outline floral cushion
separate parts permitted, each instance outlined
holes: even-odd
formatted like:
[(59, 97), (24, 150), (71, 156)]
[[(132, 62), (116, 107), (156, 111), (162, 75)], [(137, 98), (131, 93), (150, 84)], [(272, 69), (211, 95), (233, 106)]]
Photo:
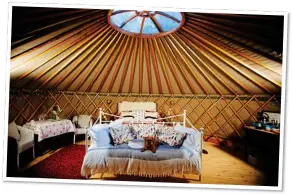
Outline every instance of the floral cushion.
[(186, 136), (186, 134), (177, 131), (172, 128), (165, 128), (164, 130), (159, 133), (158, 134), (157, 138), (161, 141), (162, 141), (166, 143), (171, 146), (180, 146), (182, 145), (184, 140)]
[(113, 140), (113, 143), (116, 145), (124, 143), (126, 143), (131, 140), (133, 140), (135, 136), (134, 135), (132, 132), (130, 127), (128, 126), (130, 125), (123, 125), (123, 127), (121, 128), (116, 128), (110, 127), (109, 130), (111, 136)]
[(154, 125), (150, 124), (141, 124), (137, 125), (133, 125), (132, 128), (133, 133), (134, 133), (136, 138), (139, 139), (143, 139), (145, 137), (152, 136), (156, 136), (156, 131)]

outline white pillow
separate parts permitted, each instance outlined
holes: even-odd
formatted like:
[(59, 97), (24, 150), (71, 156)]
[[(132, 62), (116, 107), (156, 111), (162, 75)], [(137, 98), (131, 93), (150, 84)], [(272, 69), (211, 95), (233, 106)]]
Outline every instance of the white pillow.
[(21, 137), (20, 138), (20, 134), (17, 127), (16, 123), (14, 121), (10, 123), (8, 127), (8, 136), (13, 138), (17, 140), (18, 141), (19, 141)]
[(123, 119), (118, 119), (114, 121), (111, 122), (111, 124), (110, 122), (108, 126), (111, 128), (116, 128), (121, 129), (122, 127)]

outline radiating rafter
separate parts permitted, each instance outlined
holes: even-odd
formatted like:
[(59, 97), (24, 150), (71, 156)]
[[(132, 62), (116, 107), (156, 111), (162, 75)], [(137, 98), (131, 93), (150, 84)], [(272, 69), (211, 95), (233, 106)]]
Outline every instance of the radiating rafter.
[(200, 87), (204, 92), (206, 94), (208, 94), (209, 93), (206, 88), (202, 83), (196, 74), (191, 68), (190, 64), (186, 61), (184, 56), (181, 54), (186, 52), (185, 51), (182, 47), (181, 43), (180, 43), (171, 35), (170, 34), (170, 39), (174, 42), (176, 46), (175, 45), (175, 50), (177, 50), (180, 57), (184, 62), (184, 63), (188, 70), (191, 74), (193, 78), (194, 78)]
[[(52, 56), (47, 60), (44, 61), (36, 67), (35, 68), (31, 67), (30, 70), (25, 72), (17, 78), (14, 82), (16, 84), (23, 79), (50, 61), (54, 58), (58, 56), (64, 51), (74, 46), (80, 41), (87, 38), (89, 34), (96, 34), (97, 27), (101, 27), (101, 29), (103, 29), (100, 25), (92, 24), (94, 25), (85, 26), (88, 28), (82, 28), (78, 29), (78, 31), (71, 36), (70, 36), (52, 47), (48, 50), (50, 51), (53, 49), (57, 48), (57, 47), (62, 45), (64, 42), (74, 38), (76, 34), (84, 34), (85, 32), (85, 35), (78, 37), (80, 38), (75, 40), (78, 40), (73, 42), (75, 44), (70, 44), (70, 46), (69, 47), (65, 47), (59, 52)], [(45, 53), (49, 51), (45, 51), (39, 55), (37, 56), (40, 57)], [(26, 63), (27, 62), (24, 62), (24, 66)], [(86, 33), (87, 32), (89, 33)]]
[(159, 46), (157, 43), (156, 39), (153, 39), (153, 44), (157, 54), (157, 57), (161, 65), (161, 68), (165, 78), (166, 82), (167, 85), (169, 89), (169, 93), (172, 94), (174, 94), (173, 88), (170, 82), (170, 78), (169, 78), (165, 65), (166, 67), (166, 65), (161, 53), (160, 48), (161, 47), (163, 47), (163, 45), (160, 45), (160, 47)]
[(143, 39), (140, 39), (139, 42), (139, 93), (142, 93), (143, 91), (143, 61), (144, 63), (143, 58)]
[[(115, 53), (116, 50), (120, 44), (123, 36), (119, 33), (117, 33), (118, 37), (116, 41), (113, 39), (106, 47), (106, 51), (104, 48), (102, 52), (103, 52), (99, 57), (99, 58), (95, 63), (93, 68), (90, 69), (93, 70), (89, 72), (91, 73), (94, 69), (95, 65), (97, 65), (97, 73), (96, 71), (94, 75), (93, 73), (94, 78), (93, 78), (85, 91), (91, 91), (91, 90), (93, 86), (96, 82), (99, 77), (104, 70), (109, 60), (111, 60), (111, 55)], [(102, 63), (98, 64), (98, 61), (103, 61)], [(87, 74), (87, 79), (84, 79), (87, 80), (90, 74)], [(82, 85), (79, 85), (79, 87), (81, 87), (83, 85), (84, 81), (83, 81)], [(115, 44), (112, 43), (114, 42)], [(80, 88), (78, 88), (78, 89), (79, 90)], [(114, 45), (111, 45), (112, 44)], [(102, 58), (103, 57), (105, 58)]]
[(134, 78), (134, 74), (135, 72), (137, 57), (139, 44), (138, 46), (138, 38), (135, 38), (134, 41), (135, 42), (133, 50), (132, 61), (131, 67), (130, 78), (129, 86), (128, 91), (130, 93), (132, 93)]
[[(65, 68), (72, 62), (76, 59), (81, 55), (84, 54), (85, 57), (86, 55), (85, 53), (89, 51), (87, 50), (91, 45), (95, 43), (95, 42), (98, 38), (98, 36), (97, 36), (93, 39), (87, 39), (91, 41), (91, 43), (86, 45), (83, 47), (78, 47), (82, 49), (79, 50), (75, 53), (71, 53), (70, 57), (68, 62), (63, 64), (59, 69), (55, 71), (44, 81), (42, 83), (38, 88), (44, 88), (45, 85), (56, 76)], [(53, 68), (51, 66), (49, 70)], [(59, 62), (63, 62), (63, 59), (62, 61)], [(56, 67), (56, 65), (53, 66)]]
[[(102, 79), (101, 80), (101, 84), (99, 84), (99, 86), (97, 90), (97, 93), (99, 93), (107, 80), (109, 80), (110, 77), (109, 76), (114, 67), (114, 66), (118, 61), (117, 65), (120, 65), (122, 57), (123, 57), (123, 53), (125, 52), (126, 47), (128, 44), (129, 39), (127, 36), (123, 36), (121, 41), (120, 41), (119, 45), (115, 50), (115, 51), (111, 56), (110, 60), (105, 65), (105, 71), (103, 71), (104, 74)], [(110, 87), (109, 88), (110, 90)]]
[(103, 78), (101, 80), (101, 84), (99, 84), (97, 91), (97, 93), (99, 93), (107, 80), (109, 77), (110, 73), (112, 70), (117, 60), (119, 61), (119, 56), (123, 56), (123, 52), (124, 52), (128, 43), (129, 39), (127, 36), (122, 36), (122, 40), (117, 44), (119, 44), (117, 48), (115, 49), (114, 53), (112, 53), (109, 61), (104, 63), (104, 69), (103, 74), (104, 72)]
[[(119, 34), (120, 33), (114, 33), (114, 34), (112, 38), (109, 42), (103, 42), (102, 46), (98, 48), (99, 50), (100, 48), (101, 52), (98, 57), (99, 58), (94, 61), (94, 64), (91, 64), (89, 69), (87, 70), (86, 71), (85, 76), (80, 77), (81, 80), (78, 80), (78, 84), (75, 88), (76, 91), (80, 90), (80, 89), (84, 83), (92, 73), (95, 69), (96, 68), (100, 68), (98, 67), (102, 65), (100, 64), (99, 64), (102, 59), (102, 58), (110, 48), (109, 54), (110, 52), (110, 55), (113, 51), (115, 47), (110, 44), (113, 43), (118, 38)], [(93, 79), (91, 79), (91, 83), (90, 84), (87, 88), (86, 91), (89, 91), (91, 87), (95, 81), (95, 78)], [(94, 76), (97, 77), (99, 76), (97, 75)], [(80, 75), (81, 74), (77, 75), (79, 77)]]
[(197, 93), (193, 85), (190, 80), (189, 76), (187, 76), (185, 71), (181, 64), (181, 63), (184, 63), (180, 61), (181, 59), (176, 57), (176, 53), (171, 49), (173, 45), (169, 38), (166, 38), (162, 37), (161, 39), (163, 42), (165, 47), (168, 52), (168, 53), (175, 63), (177, 67), (182, 75), (193, 95)]
[(251, 94), (252, 92), (247, 89), (242, 83), (238, 81), (238, 79), (228, 72), (221, 66), (215, 61), (214, 60), (210, 55), (197, 46), (195, 45), (200, 45), (201, 43), (192, 37), (186, 34), (182, 34), (194, 43), (198, 43), (196, 44), (192, 44), (196, 49), (200, 51), (201, 54), (205, 57), (222, 73), (230, 79), (238, 86), (246, 92), (246, 93)]
[(157, 60), (155, 53), (155, 52), (151, 39), (147, 39), (148, 41), (149, 46), (150, 50), (151, 57), (152, 61), (152, 63), (154, 67), (155, 74), (158, 87), (158, 90), (160, 94), (163, 94), (162, 86), (161, 82), (161, 78), (158, 67)]
[(148, 79), (149, 90), (149, 94), (152, 94), (153, 93), (152, 82), (151, 66), (150, 55), (149, 50), (149, 46), (148, 41), (147, 39), (143, 39), (144, 43), (145, 47), (144, 45), (145, 52), (146, 64)]
[[(49, 58), (51, 59), (42, 65), (44, 65), (48, 62), (49, 62), (61, 54), (67, 49), (73, 47), (71, 48), (75, 47), (74, 48), (71, 53), (68, 54), (58, 58), (56, 62), (52, 65), (49, 66), (44, 70), (36, 76), (31, 80), (24, 85), (23, 87), (30, 85), (30, 83), (34, 82), (38, 80), (42, 77), (46, 75), (49, 71), (67, 59), (72, 61), (76, 58), (72, 57), (72, 54), (75, 54), (75, 57), (79, 57), (77, 53), (82, 53), (86, 48), (90, 46), (90, 41), (92, 44), (92, 39), (89, 39), (95, 37), (98, 33), (98, 31), (96, 32), (88, 37), (86, 34), (83, 36), (84, 40), (81, 39), (79, 43), (79, 41), (75, 42), (78, 44), (70, 44), (72, 45), (70, 47), (66, 47), (59, 52), (55, 57)], [(40, 88), (46, 84), (46, 83), (43, 82), (42, 84), (38, 86)], [(41, 64), (37, 69), (41, 68), (42, 66)], [(71, 57), (73, 58), (70, 58)]]
[(111, 81), (108, 89), (108, 93), (111, 93), (112, 91), (113, 86), (116, 80), (118, 72), (122, 71), (121, 70), (122, 61), (125, 59), (126, 50), (127, 50), (130, 43), (130, 37), (127, 37), (126, 43), (122, 49), (122, 51), (120, 55), (119, 54), (118, 59), (115, 65), (113, 66), (115, 66), (115, 70), (112, 76), (111, 77)]
[(135, 40), (136, 39), (131, 37), (131, 41), (130, 46), (126, 55), (125, 63), (122, 75), (121, 80), (119, 87), (118, 93), (121, 93), (124, 85), (125, 79), (127, 74), (130, 61), (132, 55), (131, 55), (133, 51), (133, 47)]
[[(251, 81), (255, 84), (257, 85), (265, 91), (269, 93), (270, 94), (272, 94), (272, 92), (266, 87), (258, 82), (253, 78), (249, 75), (243, 72), (237, 67), (233, 64), (227, 60), (221, 55), (217, 52), (213, 50), (201, 43), (200, 45), (207, 49), (209, 51), (213, 54), (219, 58), (235, 70), (242, 75)], [(195, 37), (197, 37), (196, 35), (189, 30), (187, 29), (186, 31)], [(185, 30), (185, 29), (183, 26), (182, 28)]]
[[(227, 88), (228, 91), (236, 95), (238, 95), (227, 85), (229, 84), (225, 84), (212, 69), (212, 68), (209, 67), (202, 58), (197, 55), (196, 56), (196, 57), (204, 66), (213, 76), (216, 80), (222, 84), (225, 88)], [(184, 38), (183, 34), (176, 34), (179, 36), (186, 42), (189, 46), (194, 48), (201, 53), (203, 53), (200, 48), (195, 45), (185, 37)]]
[[(262, 70), (261, 72), (255, 68), (251, 66), (242, 60), (226, 51), (225, 50), (220, 48), (219, 45), (226, 49), (230, 50), (244, 57), (246, 56), (246, 55), (229, 46), (226, 44), (224, 44), (220, 41), (216, 39), (212, 38), (212, 40), (216, 42), (218, 44), (215, 44), (205, 38), (204, 41), (205, 42), (218, 50), (227, 56), (231, 58), (239, 63), (243, 66), (257, 74), (261, 77), (274, 84), (279, 87), (281, 87), (281, 83), (278, 82), (271, 77), (273, 76), (267, 76)], [(258, 65), (270, 70), (270, 68), (265, 65), (261, 63), (255, 63)], [(198, 34), (198, 38), (200, 33), (201, 34), (197, 29), (193, 29), (194, 33)], [(203, 31), (204, 35), (209, 36), (211, 39), (210, 35), (206, 34), (206, 31)], [(249, 57), (245, 57), (247, 58), (250, 60), (252, 59)], [(278, 74), (279, 75), (278, 73), (273, 71), (273, 72)], [(199, 39), (202, 40), (202, 38)]]
[[(172, 63), (168, 57), (165, 57), (166, 63), (169, 66), (174, 78), (175, 79), (179, 89), (182, 94), (185, 94), (184, 87), (182, 85), (181, 81), (179, 80), (179, 76), (174, 67)], [(162, 43), (161, 39), (157, 39), (158, 42), (160, 46), (162, 53), (163, 56), (167, 56), (168, 54), (168, 53), (165, 48), (166, 45)]]
[[(99, 33), (99, 37), (101, 37), (98, 41), (87, 50), (85, 51), (89, 54), (87, 54), (77, 63), (72, 67), (72, 64), (70, 64), (71, 69), (66, 72), (62, 77), (58, 79), (56, 83), (51, 87), (53, 88), (57, 88), (68, 76), (72, 74), (79, 75), (86, 66), (92, 62), (100, 50), (94, 48), (98, 47), (108, 36), (109, 38), (109, 34), (105, 35), (107, 36), (102, 36), (107, 33), (109, 29), (108, 30), (104, 29)], [(75, 80), (75, 77), (72, 78)], [(79, 68), (79, 70), (76, 69)], [(71, 83), (70, 81), (69, 83)]]
[(194, 59), (194, 58), (198, 59), (202, 62), (199, 58), (197, 54), (193, 52), (191, 48), (186, 45), (188, 44), (183, 44), (183, 42), (186, 41), (180, 38), (180, 37), (175, 34), (172, 35), (176, 38), (178, 38), (176, 39), (182, 43), (182, 44), (181, 44), (185, 51), (185, 52), (192, 63), (205, 78), (209, 83), (215, 90), (215, 91), (221, 95), (223, 95), (223, 93), (221, 91), (212, 80), (205, 72), (197, 63)]

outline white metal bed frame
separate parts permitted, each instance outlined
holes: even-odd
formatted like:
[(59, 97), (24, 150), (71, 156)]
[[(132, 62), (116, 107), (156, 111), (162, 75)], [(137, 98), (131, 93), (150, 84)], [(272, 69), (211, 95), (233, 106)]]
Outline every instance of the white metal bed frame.
[[(159, 118), (163, 120), (165, 119), (169, 119), (177, 117), (183, 117), (183, 122), (156, 122), (158, 121), (148, 122), (150, 121), (145, 122), (141, 121), (142, 122), (128, 122), (126, 123), (133, 124), (164, 124), (172, 124), (173, 126), (176, 124), (183, 124), (183, 125), (185, 128), (187, 123), (188, 124), (195, 130), (199, 131), (201, 134), (201, 148), (200, 152), (201, 164), (201, 171), (199, 175), (199, 181), (201, 181), (202, 173), (202, 159), (203, 145), (202, 147), (203, 142), (203, 138), (204, 128), (200, 128), (199, 130), (196, 129), (186, 116), (186, 110), (184, 110), (182, 114), (161, 118)], [(120, 116), (104, 112), (101, 107), (99, 110), (99, 114), (98, 118), (93, 125), (96, 124), (109, 123), (112, 121), (103, 121), (102, 118), (105, 115), (114, 117), (119, 118)], [(86, 132), (85, 143), (86, 143), (85, 148), (86, 154), (88, 151), (88, 147), (89, 145), (88, 140), (90, 136), (88, 132), (90, 130), (89, 128)], [(87, 175), (86, 178), (88, 178)]]

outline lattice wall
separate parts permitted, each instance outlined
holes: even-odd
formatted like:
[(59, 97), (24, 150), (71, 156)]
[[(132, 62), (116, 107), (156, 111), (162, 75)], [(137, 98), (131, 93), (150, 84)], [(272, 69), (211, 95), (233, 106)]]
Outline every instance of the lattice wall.
[(244, 123), (249, 120), (256, 120), (256, 115), (258, 111), (265, 110), (269, 111), (280, 112), (280, 105), (275, 96), (264, 95), (242, 96), (235, 96), (189, 95), (191, 96), (183, 95), (178, 96), (158, 95), (116, 94), (108, 94), (80, 92), (58, 91), (59, 92), (47, 91), (13, 90), (10, 91), (9, 114), (9, 122), (14, 120), (17, 124), (21, 125), (33, 119), (37, 120), (39, 114), (46, 112), (49, 116), (50, 109), (55, 105), (59, 105), (62, 110), (60, 117), (65, 118), (72, 119), (73, 116), (81, 114), (90, 114), (97, 118), (99, 108), (103, 108), (106, 112), (117, 113), (117, 103), (123, 101), (152, 101), (157, 103), (158, 111), (167, 114), (180, 114), (186, 109), (188, 118), (197, 128), (201, 127), (205, 128), (205, 141), (214, 136), (218, 140), (222, 138), (224, 139), (234, 135), (238, 137), (242, 137), (242, 133), (241, 128)]

